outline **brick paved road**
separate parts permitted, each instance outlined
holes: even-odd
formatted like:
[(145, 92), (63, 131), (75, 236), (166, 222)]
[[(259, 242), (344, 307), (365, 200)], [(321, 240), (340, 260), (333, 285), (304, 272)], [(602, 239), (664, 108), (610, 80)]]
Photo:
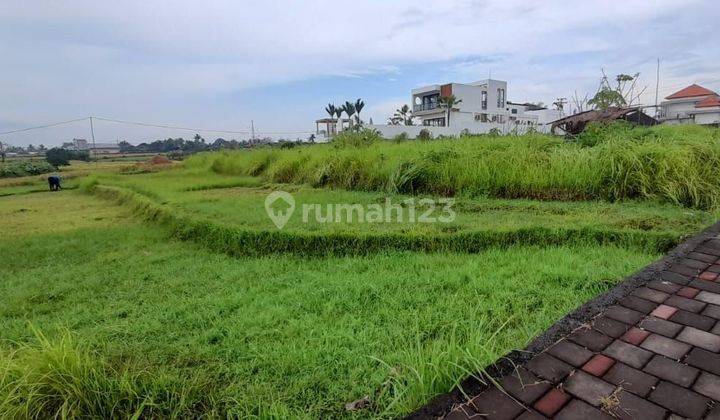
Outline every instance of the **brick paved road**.
[(479, 395), (456, 407), (445, 418), (452, 419), (601, 419), (619, 418), (624, 419), (720, 419), (720, 238), (715, 237), (701, 243), (691, 252), (660, 273), (653, 279), (547, 349)]

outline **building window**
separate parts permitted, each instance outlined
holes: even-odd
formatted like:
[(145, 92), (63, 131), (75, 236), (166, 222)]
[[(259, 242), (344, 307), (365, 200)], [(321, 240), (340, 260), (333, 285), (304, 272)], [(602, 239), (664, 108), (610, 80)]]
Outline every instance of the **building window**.
[(484, 113), (478, 113), (480, 114), (475, 114), (474, 118), (476, 122), (477, 121), (484, 123), (488, 122), (488, 114)]
[(517, 114), (517, 109), (515, 108), (514, 107), (511, 111), (512, 114)]
[(426, 126), (445, 126), (445, 119), (446, 118), (443, 117), (439, 118), (427, 119), (423, 121), (423, 125)]
[(437, 108), (439, 96), (439, 94), (435, 94), (431, 95), (427, 95), (422, 98), (422, 103), (421, 110), (429, 110)]
[(501, 88), (497, 88), (497, 104), (498, 108), (503, 108), (505, 103), (505, 89)]
[(504, 124), (504, 116), (502, 115), (497, 115), (497, 122), (502, 124), (503, 122)]
[(487, 109), (487, 104), (488, 106), (487, 99), (487, 91), (482, 91), (481, 97), (481, 101), (482, 109), (485, 110)]

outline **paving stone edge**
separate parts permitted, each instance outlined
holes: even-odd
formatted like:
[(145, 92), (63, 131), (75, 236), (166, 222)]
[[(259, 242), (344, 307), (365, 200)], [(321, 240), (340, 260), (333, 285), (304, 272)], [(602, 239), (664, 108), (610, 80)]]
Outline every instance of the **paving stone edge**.
[(465, 395), (475, 396), (481, 393), (489, 387), (491, 383), (510, 373), (519, 365), (523, 365), (535, 355), (543, 351), (581, 325), (586, 323), (608, 307), (616, 303), (637, 288), (643, 286), (659, 273), (666, 270), (676, 260), (683, 258), (701, 243), (720, 233), (720, 221), (679, 244), (663, 257), (622, 280), (618, 285), (585, 303), (556, 322), (540, 335), (534, 339), (522, 350), (514, 350), (500, 358), (494, 363), (486, 367), (483, 373), (479, 373), (462, 381), (460, 385), (449, 392), (436, 397), (427, 404), (406, 417), (406, 419), (435, 419), (444, 416), (456, 405), (466, 401)]

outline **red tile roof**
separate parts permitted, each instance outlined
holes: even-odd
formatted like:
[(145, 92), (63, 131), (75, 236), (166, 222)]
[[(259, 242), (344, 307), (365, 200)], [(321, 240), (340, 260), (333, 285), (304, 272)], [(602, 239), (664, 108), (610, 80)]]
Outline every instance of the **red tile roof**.
[(695, 97), (701, 96), (712, 95), (717, 95), (716, 93), (710, 90), (700, 86), (696, 84), (693, 84), (679, 91), (674, 93), (665, 99), (675, 99)]
[(711, 96), (699, 102), (695, 105), (696, 108), (711, 107), (713, 107), (720, 106), (720, 96)]

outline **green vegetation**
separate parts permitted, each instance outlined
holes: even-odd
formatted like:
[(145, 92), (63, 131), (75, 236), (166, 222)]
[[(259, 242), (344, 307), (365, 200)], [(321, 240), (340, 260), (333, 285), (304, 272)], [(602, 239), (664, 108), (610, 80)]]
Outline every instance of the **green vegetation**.
[[(547, 202), (459, 197), (452, 206), (457, 216), (451, 223), (412, 223), (405, 219), (400, 223), (358, 223), (345, 217), (335, 223), (319, 223), (318, 216), (327, 215), (328, 208), (339, 203), (355, 203), (364, 206), (385, 204), (387, 199), (398, 206), (413, 197), (381, 193), (318, 189), (289, 185), (270, 185), (252, 177), (227, 176), (194, 169), (176, 169), (132, 176), (106, 175), (94, 179), (89, 187), (102, 196), (133, 207), (137, 215), (149, 221), (162, 224), (178, 237), (197, 241), (216, 250), (236, 255), (261, 255), (273, 253), (356, 255), (388, 250), (474, 252), (488, 247), (520, 244), (533, 245), (612, 244), (663, 253), (688, 235), (711, 223), (713, 215), (707, 212), (645, 202), (608, 203), (598, 202)], [(265, 213), (264, 198), (276, 188), (292, 192), (298, 207), (283, 230), (279, 232)], [(301, 207), (305, 204), (318, 204), (321, 208), (306, 212)], [(417, 205), (416, 213), (420, 214), (429, 208)], [(432, 215), (440, 215), (441, 209), (437, 208)]]
[(9, 160), (4, 163), (0, 163), (0, 178), (9, 178), (22, 177), (32, 175), (37, 175), (51, 172), (57, 169), (46, 161), (24, 160)]
[(64, 166), (69, 165), (71, 160), (77, 160), (88, 161), (90, 160), (90, 156), (89, 152), (85, 151), (77, 151), (69, 150), (61, 148), (50, 148), (45, 154), (46, 161), (55, 167)]
[(317, 187), (345, 188), (354, 190), (436, 194), (449, 196), (460, 195), (557, 200), (601, 200), (614, 201), (630, 199), (658, 200), (693, 208), (715, 209), (720, 203), (720, 130), (698, 126), (635, 128), (623, 125), (592, 129), (575, 142), (568, 142), (560, 138), (536, 134), (517, 136), (479, 136), (456, 139), (421, 142), (372, 142), (362, 147), (339, 147), (323, 145), (285, 150), (272, 149), (199, 155), (188, 160), (188, 166), (209, 168), (220, 174), (260, 176), (271, 182), (306, 184)]
[[(405, 414), (511, 349), (519, 347), (575, 306), (611, 286), (619, 278), (652, 260), (656, 255), (606, 246), (492, 248), (476, 254), (384, 252), (362, 257), (308, 259), (289, 256), (231, 258), (191, 244), (168, 241), (164, 231), (136, 224), (125, 209), (74, 191), (0, 198), (0, 215), (14, 230), (0, 238), (0, 251), (5, 261), (0, 270), (0, 328), (3, 340), (0, 378), (0, 417), (52, 416), (58, 413), (126, 417), (139, 413), (149, 416), (187, 416), (205, 414), (272, 417), (337, 417), (347, 415), (342, 405), (370, 394), (373, 404), (359, 415), (389, 417)], [(38, 337), (35, 328), (42, 328), (45, 337)]]
[[(74, 163), (61, 174), (80, 190), (46, 193), (44, 176), (0, 180), (0, 279), (0, 418), (133, 417), (391, 418), (406, 415), (511, 350), (522, 347), (559, 318), (716, 219), (719, 176), (713, 172), (720, 149), (718, 131), (692, 127), (637, 129), (618, 126), (607, 129), (593, 128), (572, 143), (536, 134), (519, 137), (470, 137), (454, 140), (380, 142), (370, 131), (346, 132), (333, 144), (198, 155), (181, 164), (157, 162)], [(386, 199), (407, 208), (409, 199), (437, 198), (437, 194), (454, 197), (455, 220), (448, 223), (393, 222), (389, 223), (319, 222), (313, 213), (303, 222), (303, 204), (384, 204)], [(265, 197), (273, 190), (291, 191), (298, 207), (284, 229), (278, 230), (265, 214)], [(369, 395), (370, 406), (352, 413), (343, 405)]]

